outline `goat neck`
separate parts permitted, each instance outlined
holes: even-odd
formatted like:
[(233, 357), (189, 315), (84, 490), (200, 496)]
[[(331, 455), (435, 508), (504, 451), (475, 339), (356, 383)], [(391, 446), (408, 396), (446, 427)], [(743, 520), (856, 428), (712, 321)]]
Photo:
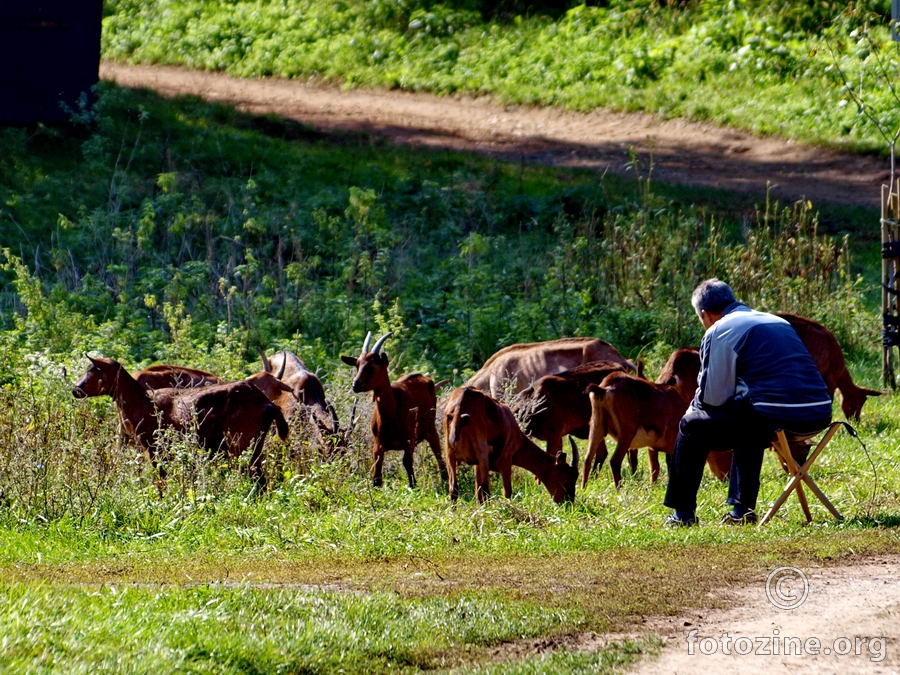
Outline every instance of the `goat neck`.
[[(519, 448), (512, 455), (512, 464), (533, 473), (550, 493), (556, 503), (560, 503), (574, 499), (575, 483), (577, 479), (577, 471), (565, 463), (565, 455), (554, 456), (544, 451), (525, 435), (520, 434)], [(567, 478), (566, 473), (571, 474)]]

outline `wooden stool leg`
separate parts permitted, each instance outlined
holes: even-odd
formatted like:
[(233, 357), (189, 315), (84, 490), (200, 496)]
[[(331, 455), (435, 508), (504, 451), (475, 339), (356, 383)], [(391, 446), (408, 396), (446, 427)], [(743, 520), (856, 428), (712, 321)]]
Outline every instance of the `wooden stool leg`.
[(837, 520), (843, 520), (844, 518), (837, 510), (827, 497), (809, 476), (807, 475), (802, 478), (803, 480), (814, 493), (820, 501), (830, 512)]
[(816, 444), (805, 463), (801, 466), (794, 460), (784, 430), (777, 430), (772, 443), (772, 448), (778, 455), (782, 463), (786, 467), (790, 477), (782, 493), (765, 515), (759, 522), (759, 526), (768, 522), (782, 506), (792, 492), (796, 493), (802, 509), (808, 523), (812, 521), (812, 516), (803, 486), (805, 484), (836, 519), (843, 521), (843, 517), (809, 475), (809, 469), (842, 424), (841, 422), (833, 422), (822, 437)]
[(801, 480), (796, 483), (796, 493), (802, 509), (806, 518), (807, 523), (812, 522), (812, 516), (806, 496), (803, 488), (802, 475)]
[(762, 526), (770, 520), (774, 516), (794, 490), (799, 482), (799, 478), (793, 477), (789, 479), (789, 480), (784, 490), (772, 506), (760, 521), (759, 520), (758, 526)]

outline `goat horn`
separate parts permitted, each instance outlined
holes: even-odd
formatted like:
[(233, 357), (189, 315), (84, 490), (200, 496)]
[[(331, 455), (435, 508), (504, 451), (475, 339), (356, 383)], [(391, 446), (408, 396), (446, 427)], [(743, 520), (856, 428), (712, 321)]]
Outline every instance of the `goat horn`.
[(270, 361), (262, 350), (259, 350), (259, 352), (264, 372), (271, 372), (272, 369)]
[(286, 366), (287, 357), (286, 353), (283, 349), (281, 353), (283, 357), (281, 367), (278, 374), (276, 375), (276, 379), (281, 380), (284, 374)]
[(569, 437), (572, 453), (572, 466), (577, 469), (579, 465), (579, 454), (578, 447), (573, 438), (570, 435)]
[(388, 338), (389, 338), (393, 335), (393, 331), (389, 331), (381, 337), (372, 348), (372, 353), (378, 354), (381, 348)]
[(368, 350), (369, 343), (371, 338), (371, 331), (369, 331), (363, 343), (362, 348), (362, 353), (365, 354)]

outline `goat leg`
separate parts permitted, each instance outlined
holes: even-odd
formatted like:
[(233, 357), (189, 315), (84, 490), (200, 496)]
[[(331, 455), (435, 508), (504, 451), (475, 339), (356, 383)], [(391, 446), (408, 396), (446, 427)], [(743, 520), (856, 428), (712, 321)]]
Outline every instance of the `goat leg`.
[(443, 453), (441, 449), (439, 437), (436, 432), (432, 434), (428, 434), (427, 441), (436, 459), (442, 481), (446, 482), (448, 477), (447, 467), (444, 458)]
[(606, 459), (608, 455), (604, 436), (602, 436), (594, 444), (590, 444), (583, 469), (582, 482), (582, 488), (586, 488), (591, 473), (594, 468), (599, 471)]
[(483, 503), (490, 497), (490, 476), (488, 463), (486, 454), (483, 460), (479, 461), (475, 468), (476, 478), (476, 499), (479, 504)]
[(410, 445), (404, 451), (402, 461), (405, 471), (406, 471), (410, 488), (416, 488), (416, 483), (414, 473), (413, 461), (414, 455), (414, 445)]
[(660, 471), (659, 454), (659, 450), (651, 448), (648, 452), (648, 455), (651, 472), (650, 473), (651, 482), (656, 482), (659, 477)]
[(377, 443), (373, 450), (373, 465), (372, 469), (373, 483), (373, 487), (382, 487), (383, 481), (384, 449), (379, 445)]
[(637, 473), (638, 465), (638, 449), (630, 449), (627, 453), (632, 476)]
[(449, 496), (452, 501), (457, 501), (458, 497), (457, 466), (457, 462), (452, 458), (448, 458), (446, 469), (447, 469), (447, 476)]
[(622, 481), (621, 468), (623, 461), (626, 455), (630, 450), (631, 438), (625, 439), (624, 435), (618, 439), (616, 448), (610, 460), (610, 465), (613, 475), (614, 483), (617, 489), (620, 487)]

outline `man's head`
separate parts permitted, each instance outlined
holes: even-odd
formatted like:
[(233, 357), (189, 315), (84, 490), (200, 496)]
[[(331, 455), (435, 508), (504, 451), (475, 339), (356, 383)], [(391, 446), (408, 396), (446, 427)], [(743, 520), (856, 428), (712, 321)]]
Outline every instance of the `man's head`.
[(692, 293), (691, 302), (703, 326), (707, 329), (715, 323), (722, 315), (725, 309), (736, 300), (733, 292), (730, 286), (717, 278), (712, 278), (704, 281), (698, 285)]

